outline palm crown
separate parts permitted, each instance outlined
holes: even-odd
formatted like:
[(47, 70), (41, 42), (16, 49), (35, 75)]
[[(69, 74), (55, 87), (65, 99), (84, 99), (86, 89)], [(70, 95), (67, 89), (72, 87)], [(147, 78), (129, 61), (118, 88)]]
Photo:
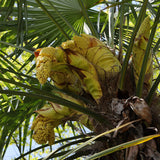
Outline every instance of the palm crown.
[[(30, 122), (33, 116), (35, 117), (34, 111), (37, 110), (40, 120), (37, 124), (42, 121), (49, 125), (48, 133), (51, 145), (54, 141), (53, 128), (69, 120), (78, 120), (84, 125), (96, 132), (98, 131), (103, 132), (106, 128), (110, 129), (114, 127), (112, 119), (108, 115), (113, 113), (106, 107), (106, 103), (110, 105), (114, 98), (120, 93), (122, 97), (127, 95), (123, 95), (118, 90), (122, 91), (127, 90), (129, 96), (135, 94), (140, 97), (146, 98), (146, 103), (151, 104), (151, 99), (158, 85), (160, 77), (158, 74), (159, 66), (158, 55), (159, 51), (158, 49), (159, 43), (157, 26), (159, 21), (160, 9), (158, 6), (159, 1), (149, 2), (151, 1), (137, 2), (131, 1), (111, 2), (92, 0), (87, 1), (77, 0), (63, 1), (65, 0), (47, 0), (43, 1), (37, 0), (23, 0), (21, 1), (10, 0), (4, 1), (0, 4), (0, 35), (1, 39), (0, 43), (1, 47), (0, 53), (1, 57), (0, 62), (1, 71), (0, 76), (1, 84), (0, 107), (1, 122), (0, 120), (1, 132), (0, 148), (1, 158), (5, 155), (6, 150), (12, 139), (20, 137), (17, 142), (20, 149), (20, 154), (24, 153), (27, 141), (27, 137), (33, 134), (30, 129)], [(47, 116), (52, 112), (58, 118), (47, 123), (40, 118), (45, 116), (46, 112), (41, 113), (47, 108)], [(139, 114), (135, 108), (135, 114), (146, 121), (146, 116), (151, 117), (148, 105), (144, 105), (145, 115)], [(132, 103), (134, 107), (137, 101), (142, 103), (141, 99), (132, 98), (126, 102), (125, 106), (129, 106)], [(36, 64), (34, 53), (37, 48), (43, 48), (37, 52)], [(102, 2), (102, 10), (94, 8)], [(101, 126), (104, 120), (107, 121), (107, 127)], [(145, 18), (145, 13), (147, 13), (151, 19)], [(72, 123), (72, 131), (75, 132), (74, 126)], [(32, 126), (35, 132), (35, 122)], [(152, 76), (157, 79), (154, 83)], [(45, 64), (42, 62), (48, 62), (43, 66), (38, 64)], [(43, 140), (39, 143), (47, 143)], [(47, 77), (50, 77), (46, 83)], [(69, 58), (70, 62), (65, 59)], [(51, 51), (47, 51), (50, 47)], [(75, 135), (72, 139), (76, 139)], [(58, 112), (55, 113), (52, 109)], [(62, 141), (66, 139), (62, 138)], [(92, 34), (92, 36), (87, 35)]]

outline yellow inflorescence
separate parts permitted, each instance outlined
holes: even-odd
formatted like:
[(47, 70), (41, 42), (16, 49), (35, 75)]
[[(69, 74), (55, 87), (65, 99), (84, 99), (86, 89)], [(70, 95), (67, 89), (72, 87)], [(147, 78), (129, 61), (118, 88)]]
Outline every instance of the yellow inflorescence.
[(39, 115), (40, 116), (37, 116), (32, 125), (31, 129), (34, 130), (34, 133), (32, 137), (38, 144), (44, 144), (48, 142), (50, 146), (51, 145), (54, 144), (55, 138), (54, 129), (55, 125), (56, 125), (58, 124), (53, 121), (49, 119)]
[[(121, 64), (111, 51), (107, 48), (105, 44), (93, 36), (89, 35), (82, 34), (81, 36), (74, 36), (73, 39), (62, 43), (61, 47), (52, 48), (54, 47), (47, 47), (35, 50), (36, 61), (36, 65), (37, 77), (40, 83), (43, 84), (46, 82), (48, 77), (49, 77), (54, 81), (54, 85), (61, 89), (64, 89), (80, 95), (85, 92), (90, 94), (98, 104), (103, 95), (101, 86), (100, 81), (105, 83), (106, 76), (115, 75), (120, 72), (121, 68)], [(67, 121), (67, 119), (77, 119), (83, 124), (89, 128), (94, 129), (93, 122), (89, 116), (82, 113), (59, 104), (51, 103), (47, 104), (40, 109), (36, 111), (39, 114), (33, 123), (32, 128), (34, 131), (33, 138), (37, 143), (42, 144), (48, 142), (50, 144), (54, 144), (54, 133), (53, 128), (58, 126), (58, 125)], [(56, 91), (54, 94), (81, 106), (86, 107), (84, 103), (78, 100), (63, 93)]]
[(56, 48), (50, 47), (46, 47), (42, 49), (41, 49), (39, 54), (36, 59), (36, 72), (37, 72), (36, 74), (38, 79), (41, 84), (44, 84), (47, 80), (48, 77), (50, 77), (52, 65), (54, 61), (55, 64), (56, 60), (54, 55), (55, 49)]
[(72, 51), (80, 54), (93, 64), (97, 71), (99, 76), (100, 76), (99, 78), (103, 79), (103, 77), (117, 74), (121, 69), (121, 65), (117, 58), (116, 58), (106, 45), (98, 39), (93, 36), (84, 34), (80, 35), (82, 36), (74, 36), (73, 39), (62, 43), (62, 47), (65, 49), (68, 49)]
[[(50, 146), (51, 145), (54, 143), (55, 136), (54, 138), (54, 131), (53, 129), (59, 125), (59, 124), (64, 123), (69, 119), (75, 117), (73, 118), (77, 118), (78, 116), (79, 121), (87, 127), (91, 129), (92, 127), (93, 129), (92, 123), (91, 123), (89, 118), (88, 115), (84, 114), (80, 112), (58, 104), (50, 102), (50, 104), (46, 104), (40, 109), (36, 111), (39, 114), (33, 122), (31, 129), (34, 130), (33, 139), (39, 144), (44, 144), (48, 142)], [(81, 101), (67, 95), (58, 91), (54, 93), (58, 96), (60, 96), (65, 99), (82, 106), (85, 107), (87, 106)]]
[(102, 93), (102, 89), (100, 84), (100, 80), (103, 81), (107, 75), (108, 76), (117, 75), (121, 69), (121, 65), (117, 58), (113, 54), (106, 46), (106, 45), (96, 38), (90, 35), (83, 34), (80, 36), (74, 36), (73, 39), (62, 43), (61, 47), (52, 48), (54, 47), (47, 47), (37, 50), (41, 53), (36, 52), (37, 58), (36, 63), (37, 77), (41, 84), (45, 83), (48, 77), (49, 77), (53, 80), (55, 85), (59, 88), (68, 90), (78, 94), (80, 94), (84, 91), (92, 96), (95, 100), (98, 103), (103, 94)]
[[(146, 17), (142, 23), (136, 36), (136, 37), (133, 48), (133, 59), (132, 59), (134, 75), (136, 85), (137, 85), (139, 78), (143, 61), (145, 53), (145, 52), (147, 45), (150, 33), (150, 18), (148, 17)], [(144, 83), (146, 84), (148, 91), (151, 88), (152, 84), (152, 77), (153, 73), (152, 62), (152, 58), (151, 51), (149, 57), (147, 64), (147, 68), (146, 69)]]

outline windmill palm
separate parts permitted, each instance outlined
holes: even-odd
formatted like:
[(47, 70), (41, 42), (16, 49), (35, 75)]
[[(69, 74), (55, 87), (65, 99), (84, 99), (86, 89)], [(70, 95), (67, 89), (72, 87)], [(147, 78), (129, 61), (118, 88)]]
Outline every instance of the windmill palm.
[[(92, 0), (87, 1), (77, 0), (64, 1), (64, 0), (55, 1), (25, 0), (20, 1), (10, 0), (6, 1), (2, 0), (0, 7), (0, 35), (1, 39), (0, 43), (1, 47), (0, 52), (1, 57), (0, 62), (0, 78), (1, 82), (0, 99), (0, 114), (1, 118), (0, 125), (1, 129), (0, 150), (1, 157), (3, 158), (9, 145), (15, 140), (21, 157), (31, 154), (34, 150), (32, 143), (32, 133), (30, 123), (36, 115), (34, 111), (43, 107), (47, 101), (65, 106), (71, 108), (89, 116), (97, 127), (94, 134), (99, 134), (103, 132), (107, 129), (111, 129), (122, 123), (126, 123), (126, 121), (118, 118), (116, 114), (106, 108), (106, 103), (110, 107), (116, 108), (115, 102), (121, 105), (123, 104), (123, 98), (126, 99), (131, 95), (136, 95), (140, 97), (146, 98), (146, 102), (151, 106), (153, 121), (150, 125), (159, 129), (159, 98), (155, 93), (157, 87), (160, 80), (159, 71), (159, 51), (158, 47), (160, 42), (158, 39), (158, 33), (159, 29), (156, 30), (159, 20), (160, 10), (158, 1), (151, 2), (146, 1), (142, 2), (129, 1), (111, 2)], [(122, 68), (121, 72), (114, 80), (108, 79), (108, 84), (103, 87), (108, 89), (102, 94), (106, 94), (98, 105), (90, 97), (86, 100), (86, 95), (75, 95), (74, 93), (61, 90), (53, 85), (53, 83), (50, 79), (43, 85), (40, 84), (36, 77), (35, 61), (33, 51), (36, 49), (51, 46), (53, 47), (60, 46), (62, 42), (72, 39), (75, 35), (79, 36), (82, 33), (91, 34), (105, 43), (113, 52), (122, 64)], [(74, 143), (71, 142), (51, 153), (49, 156), (55, 158), (66, 154), (67, 152), (71, 154), (69, 158), (73, 159), (98, 152), (100, 153), (99, 157), (104, 156), (109, 152), (102, 153), (99, 151), (137, 138), (145, 135), (142, 133), (135, 134), (129, 138), (125, 136), (131, 135), (132, 127), (126, 131), (115, 132), (116, 138), (103, 137), (92, 145), (92, 151), (86, 144), (85, 153), (83, 149), (81, 151), (73, 150), (76, 153), (72, 155), (70, 152), (72, 144), (78, 144), (87, 140), (93, 136), (93, 134), (84, 134), (82, 131), (84, 126), (78, 123), (73, 123), (69, 120), (67, 124), (71, 127), (74, 136), (70, 139), (74, 140)], [(131, 77), (133, 72), (129, 61), (133, 47), (135, 37), (141, 23), (145, 16), (146, 12), (153, 20), (151, 35), (148, 40), (148, 43), (143, 63), (139, 74), (141, 79), (134, 85)], [(153, 72), (156, 79), (151, 89), (145, 88), (144, 82), (144, 75), (151, 47), (153, 48)], [(66, 100), (63, 96), (58, 97), (55, 93), (61, 92), (71, 96), (75, 99), (79, 99), (89, 106), (95, 106), (90, 108), (81, 106), (70, 99)], [(65, 142), (69, 139), (62, 137), (62, 126), (59, 126), (55, 132), (60, 134), (55, 143)], [(138, 123), (134, 128), (142, 129), (146, 135), (148, 131), (155, 132), (155, 129), (150, 129)], [(109, 159), (116, 158), (123, 159), (124, 152), (122, 151), (109, 155)], [(132, 147), (131, 149), (127, 149), (126, 156), (130, 158), (131, 154), (139, 149), (138, 147)], [(24, 155), (27, 143), (30, 143), (30, 151)], [(113, 87), (115, 92), (111, 92), (111, 94), (107, 94), (109, 90), (108, 86)], [(127, 100), (126, 106), (129, 106), (133, 99), (133, 97)], [(140, 118), (147, 120), (146, 115), (140, 115)], [(43, 145), (35, 150), (47, 147), (49, 145)], [(76, 129), (83, 134), (77, 136)], [(136, 142), (131, 142), (130, 146), (137, 144)], [(97, 145), (101, 145), (102, 149), (97, 149)], [(98, 5), (102, 3), (100, 11)], [(119, 85), (114, 88), (117, 82)], [(142, 156), (136, 153), (135, 156)], [(154, 151), (158, 156), (158, 151)], [(129, 117), (131, 120), (136, 118)], [(114, 8), (109, 11), (108, 8)], [(145, 141), (142, 138), (140, 142)], [(156, 143), (153, 140), (149, 142)], [(157, 146), (154, 143), (153, 148)], [(150, 156), (148, 151), (146, 155)], [(123, 113), (128, 116), (126, 112)], [(62, 150), (66, 148), (69, 150)], [(29, 136), (30, 140), (27, 140)]]

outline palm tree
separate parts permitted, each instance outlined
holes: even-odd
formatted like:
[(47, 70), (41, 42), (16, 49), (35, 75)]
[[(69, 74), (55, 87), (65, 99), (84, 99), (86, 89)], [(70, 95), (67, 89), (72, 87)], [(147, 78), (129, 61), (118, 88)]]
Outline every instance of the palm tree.
[[(54, 126), (54, 131), (49, 132), (48, 136), (52, 135), (55, 140), (54, 144), (64, 144), (53, 151), (55, 145), (50, 146), (51, 153), (45, 158), (70, 159), (83, 158), (94, 159), (98, 158), (111, 160), (118, 159), (160, 159), (159, 147), (159, 139), (153, 140), (153, 138), (158, 137), (157, 130), (160, 129), (159, 108), (160, 106), (159, 89), (160, 74), (159, 73), (160, 66), (159, 61), (159, 26), (160, 12), (159, 1), (136, 1), (124, 0), (120, 1), (76, 0), (46, 0), (42, 1), (38, 0), (2, 0), (0, 7), (0, 57), (0, 79), (1, 83), (0, 87), (0, 115), (1, 119), (0, 124), (0, 159), (4, 158), (8, 147), (14, 143), (17, 147), (19, 151), (19, 155), (16, 159), (25, 158), (31, 159), (31, 153), (35, 151), (45, 150), (49, 145), (44, 143), (36, 148), (32, 145), (34, 142), (32, 137), (38, 141), (41, 136), (36, 139), (34, 135), (36, 134), (34, 125), (38, 124), (42, 117), (48, 116), (55, 117), (54, 120), (45, 122), (45, 127), (49, 124)], [(76, 58), (71, 62), (66, 61), (62, 58), (56, 60), (62, 64), (60, 69), (56, 66), (56, 72), (60, 71), (65, 75), (72, 77), (74, 82), (77, 81), (75, 87), (63, 87), (55, 82), (55, 74), (51, 74), (47, 82), (42, 85), (36, 77), (36, 69), (39, 69), (35, 61), (34, 51), (38, 48), (51, 47), (57, 47), (56, 52), (66, 55), (77, 56), (80, 63), (77, 66)], [(117, 71), (113, 70), (102, 71), (97, 63), (101, 63), (96, 57), (94, 62), (90, 57), (82, 55), (81, 50), (87, 50), (90, 56), (95, 51), (82, 45), (83, 39), (87, 43), (92, 43), (90, 40), (97, 44), (93, 47), (105, 48), (107, 51), (107, 56), (104, 64), (100, 66), (103, 70), (105, 66), (118, 66)], [(67, 138), (63, 135), (66, 130), (72, 131), (73, 136)], [(146, 15), (150, 16), (151, 22), (151, 27), (147, 25), (149, 19)], [(73, 43), (77, 45), (72, 48), (67, 44)], [(61, 108), (56, 113), (52, 111), (51, 105), (55, 110)], [(94, 53), (95, 55), (102, 54), (101, 50)], [(29, 145), (29, 152), (26, 152), (27, 145)], [(72, 149), (72, 145), (76, 145), (76, 149)], [(41, 49), (39, 56), (45, 50)], [(45, 109), (50, 112), (41, 112)], [(68, 83), (64, 77), (63, 82)], [(31, 130), (31, 123), (33, 123), (32, 128), (35, 131)], [(147, 23), (141, 23), (145, 21), (147, 18)], [(54, 141), (49, 141), (50, 145)], [(145, 143), (142, 145), (136, 145), (141, 143)], [(36, 119), (37, 113), (40, 114)], [(84, 74), (87, 80), (85, 81)], [(55, 131), (56, 139), (54, 136)]]

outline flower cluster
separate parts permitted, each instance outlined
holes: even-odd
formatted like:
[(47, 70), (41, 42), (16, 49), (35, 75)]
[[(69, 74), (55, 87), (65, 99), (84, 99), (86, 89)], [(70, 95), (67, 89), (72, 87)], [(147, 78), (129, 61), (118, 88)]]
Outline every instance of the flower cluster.
[(34, 121), (32, 125), (31, 129), (34, 130), (34, 133), (32, 137), (38, 144), (44, 144), (48, 142), (50, 146), (51, 145), (54, 144), (55, 139), (54, 128), (57, 124), (58, 126), (57, 122), (56, 122), (52, 120), (47, 118), (40, 115), (38, 115)]

